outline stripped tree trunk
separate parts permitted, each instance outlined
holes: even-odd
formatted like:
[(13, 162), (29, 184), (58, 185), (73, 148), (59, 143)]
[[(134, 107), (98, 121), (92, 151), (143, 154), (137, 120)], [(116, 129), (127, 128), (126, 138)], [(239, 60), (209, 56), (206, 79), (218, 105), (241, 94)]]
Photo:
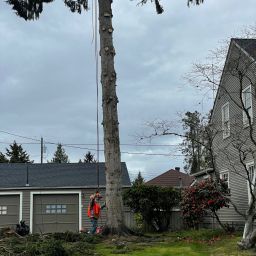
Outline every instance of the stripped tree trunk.
[(113, 44), (112, 12), (111, 5), (113, 0), (98, 0), (99, 6), (99, 22), (100, 44), (101, 68), (102, 97), (104, 138), (104, 145), (106, 181), (106, 197), (107, 215), (106, 232), (114, 234), (115, 233), (120, 234), (123, 230), (124, 227), (123, 222), (123, 209), (122, 194), (121, 171), (120, 143), (119, 140), (119, 128), (117, 108), (118, 99), (116, 95), (116, 74), (114, 66), (114, 62), (115, 50)]

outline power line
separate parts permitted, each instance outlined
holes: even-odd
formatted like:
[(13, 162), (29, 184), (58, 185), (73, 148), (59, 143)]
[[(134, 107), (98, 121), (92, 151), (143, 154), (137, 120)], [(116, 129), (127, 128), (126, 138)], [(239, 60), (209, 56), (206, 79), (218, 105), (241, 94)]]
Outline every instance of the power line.
[[(119, 144), (122, 146), (127, 146), (144, 147), (163, 147), (161, 146), (166, 147), (178, 147), (181, 145), (177, 144), (140, 144), (124, 143)], [(76, 145), (81, 146), (86, 145), (90, 145), (94, 146), (98, 144), (89, 143), (65, 143), (65, 145)], [(105, 144), (99, 144), (99, 145), (103, 146)]]
[[(36, 143), (30, 142), (17, 142), (18, 144), (31, 145), (38, 145), (41, 143), (35, 142)], [(0, 144), (4, 144), (9, 145), (14, 143), (12, 142), (8, 142), (0, 141)]]
[[(181, 145), (177, 144), (148, 144), (126, 143), (122, 143), (119, 145), (125, 146), (146, 147), (178, 147)], [(36, 141), (39, 143), (33, 143), (21, 142), (18, 144), (41, 144), (40, 139), (36, 139), (31, 137), (20, 135), (13, 133), (12, 133), (5, 131), (0, 130), (0, 133), (8, 134), (9, 135), (26, 139)], [(83, 145), (93, 146), (98, 145), (98, 143), (65, 143), (61, 145), (71, 146), (75, 145), (76, 146), (85, 146)], [(45, 142), (45, 144), (59, 144), (57, 143), (47, 141), (49, 142)], [(12, 141), (11, 143), (5, 142), (0, 142), (0, 143), (4, 144), (5, 143), (12, 144)], [(103, 146), (104, 144), (100, 143), (99, 145)]]
[[(126, 154), (137, 155), (141, 155), (158, 156), (177, 156), (182, 157), (180, 156), (184, 157), (184, 155), (180, 154), (157, 153), (153, 153), (139, 152), (135, 152), (121, 151), (121, 154)], [(97, 149), (93, 148), (82, 147), (76, 146), (72, 146), (64, 144), (61, 144), (62, 146), (71, 148), (82, 149), (93, 151), (97, 151)], [(103, 152), (105, 151), (101, 149), (98, 151)]]
[[(154, 153), (140, 152), (136, 152), (122, 151), (121, 154), (138, 155), (158, 156), (165, 156), (172, 157), (170, 156), (177, 157), (185, 157), (181, 154), (162, 153)], [(60, 143), (63, 147), (65, 147), (79, 149), (92, 151), (96, 151), (97, 153), (97, 148), (91, 148), (78, 146), (81, 145), (87, 145), (85, 144), (64, 144)], [(38, 139), (33, 138), (16, 134), (0, 130), (0, 133), (4, 133), (13, 136), (23, 138), (35, 141), (38, 141), (38, 143), (32, 143), (35, 144), (41, 144), (41, 141)], [(60, 144), (59, 143), (47, 141), (45, 141), (44, 144), (56, 145)], [(104, 150), (100, 149), (99, 150), (99, 151), (104, 152)], [(96, 145), (94, 144), (87, 144), (90, 145)], [(132, 147), (132, 144), (128, 144), (131, 145)], [(137, 145), (139, 144), (134, 144)], [(12, 144), (11, 142), (10, 144)]]
[[(136, 144), (128, 143), (119, 144), (122, 146), (142, 147), (180, 147), (180, 145), (178, 144)], [(98, 144), (94, 143), (66, 143), (61, 145), (70, 146), (95, 146)], [(20, 142), (17, 144), (20, 144), (37, 145), (41, 143), (37, 142)], [(0, 141), (0, 144), (12, 144), (13, 142)], [(44, 144), (53, 144), (49, 142), (48, 142), (44, 142)], [(100, 144), (98, 145), (102, 146), (105, 144)]]
[(0, 130), (0, 133), (2, 133), (10, 135), (17, 137), (18, 137), (26, 139), (40, 142), (40, 140), (39, 139), (35, 139), (30, 137), (19, 135), (12, 133)]

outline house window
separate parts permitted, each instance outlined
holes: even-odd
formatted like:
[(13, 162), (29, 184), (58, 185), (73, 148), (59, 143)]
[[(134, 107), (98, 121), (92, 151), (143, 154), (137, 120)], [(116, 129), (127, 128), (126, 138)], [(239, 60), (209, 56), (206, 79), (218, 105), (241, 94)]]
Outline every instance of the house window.
[(242, 91), (242, 98), (245, 110), (244, 112), (243, 110), (243, 123), (246, 127), (247, 126), (249, 125), (249, 121), (246, 113), (247, 111), (251, 119), (251, 123), (252, 121), (253, 116), (252, 111), (252, 96), (251, 85), (247, 87)]
[(65, 214), (67, 213), (67, 209), (66, 205), (59, 204), (55, 205), (57, 204), (54, 204), (50, 205), (46, 205), (46, 214)]
[(0, 215), (7, 215), (7, 206), (0, 206)]
[(227, 103), (222, 106), (222, 123), (223, 137), (224, 139), (230, 136), (230, 127), (229, 110), (229, 103)]
[(229, 172), (227, 171), (223, 171), (225, 172), (221, 172), (220, 175), (220, 179), (226, 183), (228, 188), (229, 188)]
[[(247, 183), (248, 189), (248, 199), (250, 202), (251, 198), (251, 190), (255, 189), (254, 188), (255, 184), (255, 168), (254, 163), (249, 164), (247, 165), (248, 177)], [(251, 189), (250, 188), (251, 185)]]

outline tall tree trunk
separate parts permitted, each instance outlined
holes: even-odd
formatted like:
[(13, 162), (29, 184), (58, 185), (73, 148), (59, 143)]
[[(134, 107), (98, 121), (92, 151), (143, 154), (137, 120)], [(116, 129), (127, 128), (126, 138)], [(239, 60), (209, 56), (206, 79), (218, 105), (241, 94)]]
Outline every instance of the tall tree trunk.
[(123, 204), (122, 200), (121, 165), (119, 133), (119, 128), (117, 108), (118, 99), (116, 95), (116, 74), (114, 66), (114, 62), (115, 50), (113, 45), (112, 8), (111, 9), (112, 0), (98, 0), (99, 6), (99, 22), (100, 44), (101, 69), (102, 96), (104, 139), (104, 145), (106, 181), (106, 195), (107, 219), (106, 228), (108, 232), (113, 234), (116, 233), (120, 234), (123, 229)]

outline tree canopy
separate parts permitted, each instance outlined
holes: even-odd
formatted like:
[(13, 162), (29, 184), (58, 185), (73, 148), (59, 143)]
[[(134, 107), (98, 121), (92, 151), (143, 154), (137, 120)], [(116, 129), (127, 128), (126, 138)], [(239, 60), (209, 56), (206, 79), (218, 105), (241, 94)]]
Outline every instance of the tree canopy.
[(85, 155), (83, 160), (83, 162), (80, 158), (79, 163), (83, 163), (81, 162), (86, 163), (96, 163), (97, 161), (94, 156), (89, 150)]
[[(7, 0), (6, 2), (12, 6), (12, 8), (17, 15), (26, 20), (32, 20), (39, 19), (40, 15), (43, 11), (44, 4), (50, 3), (54, 1), (55, 0), (25, 0), (27, 1), (21, 0)], [(88, 0), (63, 0), (64, 4), (73, 12), (81, 13), (84, 10), (88, 10)], [(150, 1), (155, 3), (156, 10), (158, 14), (160, 14), (164, 11), (162, 5), (160, 4), (160, 0), (140, 0), (138, 4), (145, 4)], [(188, 7), (190, 4), (194, 4), (198, 5), (204, 2), (204, 0), (187, 0)]]
[(230, 203), (229, 197), (230, 193), (227, 185), (225, 181), (219, 180), (214, 180), (210, 178), (209, 179), (200, 181), (192, 187), (188, 187), (183, 191), (182, 196), (181, 208), (183, 213), (183, 217), (186, 224), (191, 228), (198, 228), (200, 223), (203, 219), (210, 211), (217, 220), (221, 227), (226, 230), (227, 227), (223, 225), (220, 221), (216, 212), (224, 207), (229, 207), (229, 201)]
[(53, 159), (52, 158), (51, 163), (68, 163), (69, 161), (68, 155), (66, 154), (65, 150), (60, 143), (59, 145), (58, 143), (57, 147), (56, 151), (55, 151)]
[(139, 172), (138, 175), (133, 182), (132, 185), (136, 186), (141, 185), (145, 183), (145, 181), (141, 174), (141, 172)]
[(0, 153), (0, 163), (8, 163), (8, 160), (5, 155), (1, 152)]
[(135, 213), (139, 213), (142, 217), (145, 222), (151, 227), (158, 231), (163, 231), (168, 230), (170, 219), (171, 211), (173, 207), (178, 205), (179, 203), (180, 196), (179, 192), (170, 187), (165, 188), (158, 186), (151, 186), (143, 184), (138, 185), (133, 183), (133, 186), (124, 192), (124, 200), (125, 204), (131, 208)]
[[(17, 144), (15, 140), (14, 143), (8, 146), (11, 148), (6, 148), (6, 155), (8, 158), (8, 162), (13, 163), (30, 163), (29, 155), (27, 154), (25, 150), (23, 150), (22, 146)], [(5, 159), (7, 158), (2, 158)]]
[(208, 143), (208, 128), (209, 124), (208, 123), (209, 117), (204, 117), (197, 111), (193, 112), (188, 111), (184, 115), (182, 119), (182, 124), (184, 132), (184, 138), (181, 144), (182, 148), (182, 152), (185, 156), (185, 164), (184, 169), (192, 174), (204, 169), (211, 167), (211, 163), (209, 154)]

